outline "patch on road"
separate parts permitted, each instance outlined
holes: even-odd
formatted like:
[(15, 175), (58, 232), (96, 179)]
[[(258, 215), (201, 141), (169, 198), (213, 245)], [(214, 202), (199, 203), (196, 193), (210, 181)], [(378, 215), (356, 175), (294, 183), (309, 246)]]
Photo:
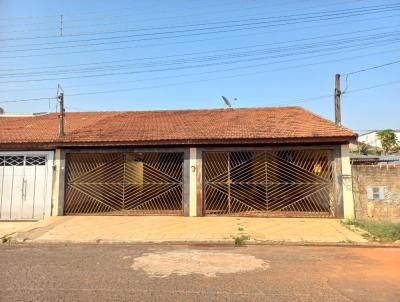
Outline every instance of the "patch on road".
[(217, 272), (224, 274), (253, 271), (259, 269), (268, 269), (269, 265), (266, 261), (257, 258), (251, 255), (247, 255), (234, 253), (220, 252), (214, 252), (199, 250), (183, 250), (179, 251), (156, 253), (148, 253), (134, 259), (134, 263), (131, 267), (135, 270), (143, 270), (151, 277), (156, 277), (163, 278), (175, 274), (182, 276), (192, 274), (200, 274), (209, 277), (216, 277)]

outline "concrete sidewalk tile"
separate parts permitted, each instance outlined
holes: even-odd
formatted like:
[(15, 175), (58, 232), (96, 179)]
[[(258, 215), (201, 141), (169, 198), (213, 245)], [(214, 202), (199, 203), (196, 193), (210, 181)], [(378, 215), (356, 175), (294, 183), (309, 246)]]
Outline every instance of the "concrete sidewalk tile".
[[(35, 227), (46, 227), (50, 228), (44, 233), (37, 240), (60, 241), (94, 241), (99, 240), (127, 242), (166, 241), (220, 241), (226, 240), (241, 233), (249, 234), (253, 240), (263, 241), (312, 242), (345, 242), (350, 240), (354, 242), (365, 242), (366, 240), (359, 235), (349, 230), (336, 219), (305, 218), (255, 218), (245, 217), (241, 218), (235, 217), (190, 217), (168, 216), (61, 216), (36, 224)], [(244, 231), (239, 231), (240, 226)]]

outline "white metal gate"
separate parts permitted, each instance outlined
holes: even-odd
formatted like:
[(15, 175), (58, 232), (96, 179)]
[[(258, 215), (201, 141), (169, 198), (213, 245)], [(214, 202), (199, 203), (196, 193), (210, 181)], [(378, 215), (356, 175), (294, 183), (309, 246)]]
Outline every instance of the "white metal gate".
[(50, 216), (51, 210), (51, 175), (53, 159), (53, 152), (0, 152), (0, 220), (21, 220), (42, 219), (47, 216)]

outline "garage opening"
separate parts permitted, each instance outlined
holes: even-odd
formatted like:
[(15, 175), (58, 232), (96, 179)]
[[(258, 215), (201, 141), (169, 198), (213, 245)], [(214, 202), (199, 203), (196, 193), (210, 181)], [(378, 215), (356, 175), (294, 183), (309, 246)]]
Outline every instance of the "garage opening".
[(176, 153), (145, 152), (141, 153), (107, 153), (67, 154), (66, 195), (64, 209), (64, 215), (94, 214), (101, 215), (183, 215), (183, 153)]
[(16, 151), (12, 153), (0, 152), (0, 220), (33, 220), (42, 219), (47, 216), (50, 216), (51, 204), (51, 176), (52, 158), (53, 156), (51, 152), (21, 152)]
[(205, 152), (204, 157), (204, 211), (206, 215), (266, 216), (307, 217), (334, 217), (334, 191), (333, 175), (330, 150), (269, 150), (263, 151)]

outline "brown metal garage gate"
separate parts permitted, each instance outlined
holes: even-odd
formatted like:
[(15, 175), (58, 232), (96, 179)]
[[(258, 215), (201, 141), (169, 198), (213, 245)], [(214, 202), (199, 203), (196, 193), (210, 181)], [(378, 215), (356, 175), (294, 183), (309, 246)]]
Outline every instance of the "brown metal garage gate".
[(203, 181), (205, 215), (269, 216), (334, 217), (334, 187), (332, 165), (332, 151), (328, 150), (269, 150), (267, 151), (215, 152), (205, 152), (203, 156), (204, 160)]
[(107, 153), (67, 154), (66, 195), (64, 209), (64, 214), (69, 215), (88, 214), (129, 215), (183, 215), (183, 153), (142, 152), (144, 153)]

